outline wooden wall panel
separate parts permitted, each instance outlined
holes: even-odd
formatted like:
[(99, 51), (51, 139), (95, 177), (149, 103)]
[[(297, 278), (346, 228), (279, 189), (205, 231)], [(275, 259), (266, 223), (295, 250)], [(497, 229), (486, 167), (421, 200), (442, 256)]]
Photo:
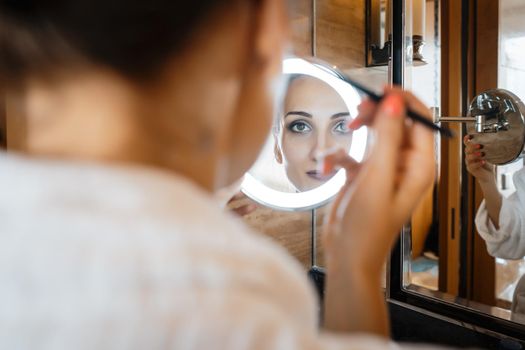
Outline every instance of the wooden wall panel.
[(341, 69), (361, 68), (365, 66), (365, 0), (317, 0), (316, 36), (316, 45), (315, 50), (318, 57), (325, 60)]
[[(245, 222), (256, 231), (268, 236), (287, 249), (292, 256), (294, 256), (307, 270), (311, 265), (311, 227), (312, 223), (311, 216), (311, 211), (295, 212), (287, 212), (274, 210), (261, 205), (257, 205), (257, 209), (251, 213), (243, 217)], [(246, 197), (230, 202), (229, 208), (235, 208), (250, 204), (257, 204), (250, 199)]]
[(293, 51), (295, 55), (302, 56), (312, 56), (313, 54), (312, 38), (313, 32), (313, 0), (295, 0), (293, 1), (289, 1), (290, 17), (291, 38), (293, 46)]

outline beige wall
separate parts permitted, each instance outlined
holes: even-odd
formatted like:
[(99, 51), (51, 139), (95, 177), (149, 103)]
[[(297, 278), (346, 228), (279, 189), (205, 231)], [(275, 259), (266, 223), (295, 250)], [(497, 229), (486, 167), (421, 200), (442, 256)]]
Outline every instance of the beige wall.
[(343, 70), (355, 68), (365, 67), (365, 0), (317, 0), (316, 34), (316, 56), (325, 60)]

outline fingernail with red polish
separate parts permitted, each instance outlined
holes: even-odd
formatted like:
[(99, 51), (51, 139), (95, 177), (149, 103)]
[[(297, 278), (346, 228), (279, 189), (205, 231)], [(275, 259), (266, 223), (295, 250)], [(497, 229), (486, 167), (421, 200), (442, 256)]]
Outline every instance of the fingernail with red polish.
[(333, 171), (333, 166), (327, 159), (323, 159), (322, 162), (322, 170), (321, 172), (323, 176), (325, 176), (329, 174)]
[(347, 126), (348, 128), (352, 130), (356, 130), (359, 129), (362, 125), (362, 119), (360, 118), (356, 118), (351, 121), (350, 122)]
[(383, 105), (384, 110), (390, 117), (394, 118), (398, 118), (402, 115), (404, 108), (403, 100), (402, 100), (401, 96), (400, 96), (396, 94), (391, 94), (386, 97), (386, 98), (384, 102), (384, 107)]

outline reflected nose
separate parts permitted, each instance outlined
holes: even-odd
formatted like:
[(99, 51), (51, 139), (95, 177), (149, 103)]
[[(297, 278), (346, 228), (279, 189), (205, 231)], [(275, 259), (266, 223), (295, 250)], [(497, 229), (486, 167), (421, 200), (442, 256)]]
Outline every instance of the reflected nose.
[(321, 159), (328, 153), (335, 151), (336, 147), (336, 145), (332, 140), (331, 138), (326, 136), (327, 135), (318, 135), (317, 139), (312, 148), (311, 153), (311, 158), (316, 162), (320, 159)]

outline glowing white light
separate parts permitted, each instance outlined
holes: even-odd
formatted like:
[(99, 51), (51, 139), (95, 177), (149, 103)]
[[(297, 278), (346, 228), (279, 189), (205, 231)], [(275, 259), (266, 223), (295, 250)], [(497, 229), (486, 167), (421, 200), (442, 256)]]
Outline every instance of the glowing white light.
[[(346, 180), (345, 172), (341, 170), (333, 177), (329, 181), (314, 189), (302, 192), (295, 193), (281, 192), (267, 186), (249, 173), (245, 174), (241, 187), (242, 192), (251, 198), (264, 205), (281, 210), (289, 210), (293, 211), (302, 210), (308, 210), (322, 205), (328, 202), (340, 191)], [(346, 105), (351, 116), (354, 117), (357, 115), (357, 107), (362, 99), (353, 87), (336, 76), (330, 69), (315, 65), (303, 59), (297, 58), (289, 58), (284, 60), (283, 65), (283, 74), (297, 74), (308, 75), (321, 80), (331, 86), (341, 97)], [(367, 128), (365, 127), (353, 132), (351, 147), (349, 151), (350, 156), (357, 161), (362, 161), (365, 154), (368, 134)]]

